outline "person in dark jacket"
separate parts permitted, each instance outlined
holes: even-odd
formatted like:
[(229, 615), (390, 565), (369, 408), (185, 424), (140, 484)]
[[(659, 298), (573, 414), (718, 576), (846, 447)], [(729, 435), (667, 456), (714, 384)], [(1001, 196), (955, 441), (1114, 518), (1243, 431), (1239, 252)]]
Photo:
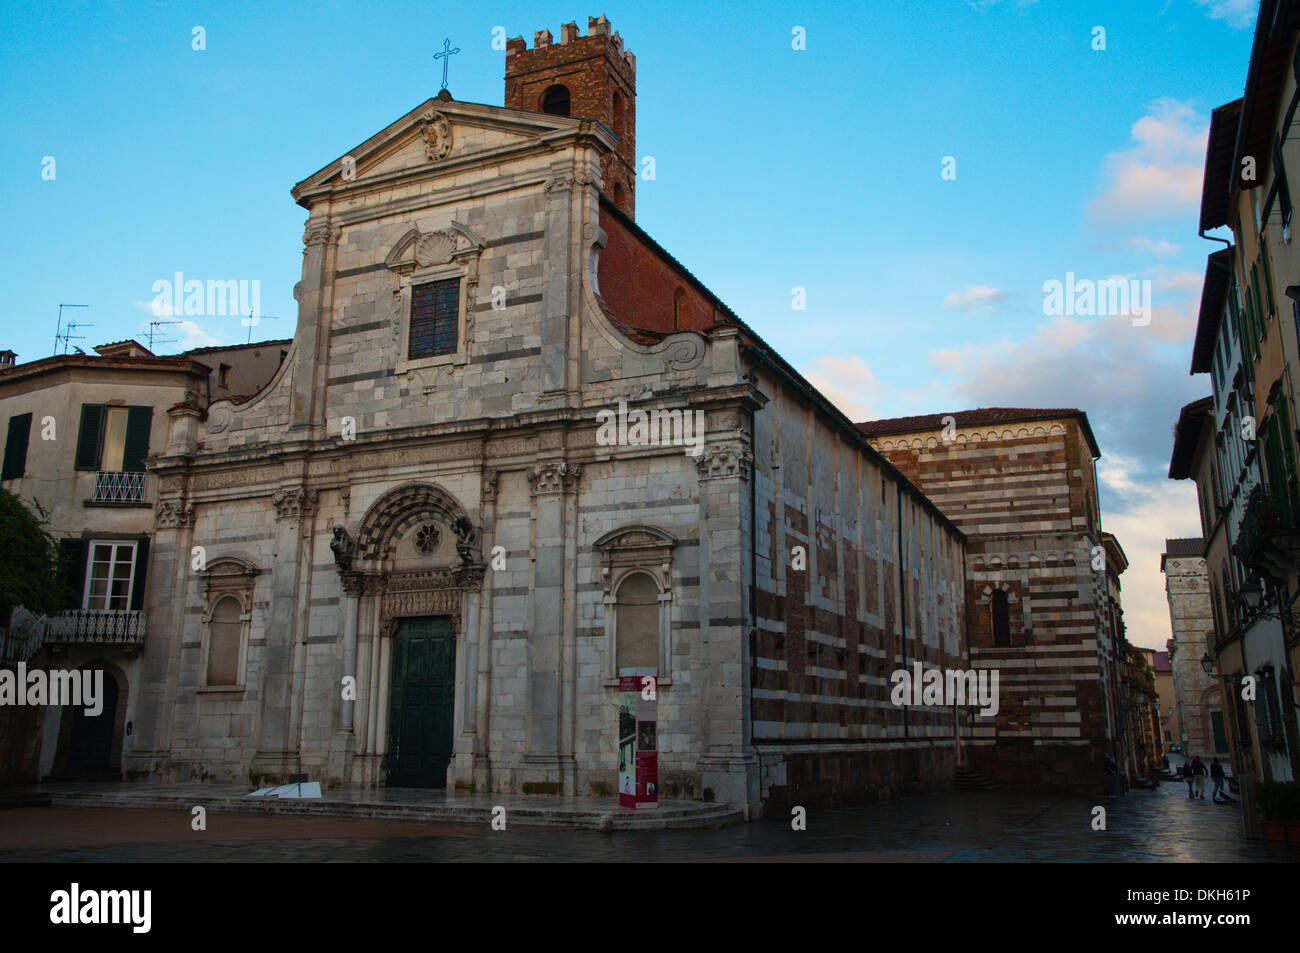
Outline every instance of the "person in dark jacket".
[(1185, 760), (1181, 766), (1180, 771), (1181, 776), (1187, 784), (1188, 796), (1189, 800), (1194, 798), (1193, 788), (1194, 784), (1194, 778), (1191, 763)]
[(1218, 801), (1221, 797), (1223, 792), (1225, 781), (1225, 773), (1222, 766), (1216, 756), (1212, 761), (1209, 770), (1209, 775), (1213, 782), (1214, 787), (1212, 799)]
[(1198, 756), (1195, 756), (1191, 764), (1194, 780), (1195, 798), (1204, 799), (1205, 778), (1207, 770), (1205, 765)]

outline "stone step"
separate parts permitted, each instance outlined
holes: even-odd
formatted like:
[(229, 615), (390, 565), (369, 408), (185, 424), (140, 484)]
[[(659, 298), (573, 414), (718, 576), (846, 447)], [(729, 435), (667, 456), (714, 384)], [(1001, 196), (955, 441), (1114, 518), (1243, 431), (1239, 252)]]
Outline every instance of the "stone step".
[(971, 770), (963, 768), (956, 771), (954, 777), (953, 790), (960, 791), (990, 791), (1003, 789), (1004, 785), (1000, 782)]
[[(84, 792), (52, 793), (45, 797), (56, 806), (103, 808), (189, 810), (199, 803), (210, 813), (348, 817), (409, 822), (432, 822), (489, 825), (493, 818), (492, 798), (484, 798), (482, 805), (419, 804), (241, 797), (163, 794), (143, 791), (98, 793)], [(676, 806), (633, 812), (612, 807), (608, 810), (566, 807), (562, 805), (514, 806), (507, 809), (507, 823), (523, 826), (608, 830), (653, 830), (710, 828), (743, 821), (742, 812), (725, 806), (701, 802), (698, 806)]]

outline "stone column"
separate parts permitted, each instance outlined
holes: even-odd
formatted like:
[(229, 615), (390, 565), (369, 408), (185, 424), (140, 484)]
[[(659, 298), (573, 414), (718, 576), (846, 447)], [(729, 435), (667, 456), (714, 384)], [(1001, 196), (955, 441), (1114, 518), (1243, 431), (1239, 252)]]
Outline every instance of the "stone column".
[(302, 279), (294, 290), (298, 303), (297, 354), (293, 377), (293, 391), (290, 412), (290, 430), (324, 426), (324, 376), (327, 372), (327, 363), (337, 245), (342, 230), (328, 220), (317, 219), (308, 221), (304, 234), (304, 258)]
[(181, 495), (160, 498), (155, 511), (156, 528), (151, 541), (151, 563), (145, 603), (148, 629), (139, 665), (141, 673), (134, 705), (134, 729), (127, 760), (128, 765), (150, 770), (160, 763), (172, 760), (173, 732), (184, 636), (188, 585), (190, 579), (194, 506), (181, 491)]
[[(355, 695), (359, 687), (355, 684), (357, 676), (357, 642), (358, 618), (362, 580), (356, 573), (346, 573), (341, 578), (343, 593), (341, 600), (343, 635), (340, 684), (341, 696), (344, 679), (353, 678), (351, 695)], [(354, 716), (355, 702), (353, 698), (342, 697), (339, 719), (339, 729), (350, 733), (354, 732)]]
[(479, 613), (474, 672), (476, 683), (474, 712), (475, 726), (474, 752), (475, 756), (473, 782), (481, 791), (491, 790), (490, 714), (492, 633), (493, 623), (493, 591), (495, 587), (495, 572), (492, 551), (495, 545), (495, 516), (499, 471), (489, 470), (484, 473), (481, 495), (482, 505), (482, 536), (484, 553), (487, 563)]
[(701, 690), (695, 697), (703, 709), (705, 751), (698, 761), (702, 787), (720, 802), (733, 804), (752, 814), (761, 810), (758, 762), (753, 753), (749, 721), (748, 660), (746, 624), (747, 612), (743, 597), (746, 566), (744, 554), (749, 532), (749, 480), (753, 479), (753, 457), (745, 440), (708, 445), (696, 463), (700, 481), (700, 631), (703, 672)]
[(261, 679), (261, 710), (258, 750), (253, 763), (253, 770), (260, 774), (282, 777), (296, 770), (298, 758), (297, 746), (291, 741), (293, 656), (298, 628), (299, 587), (302, 558), (302, 523), (315, 511), (317, 492), (301, 486), (282, 488), (274, 494), (272, 501), (276, 514), (276, 559), (272, 573), (271, 620), (266, 630)]
[(567, 383), (567, 371), (569, 316), (574, 313), (574, 287), (570, 277), (575, 273), (573, 253), (573, 198), (576, 179), (568, 163), (556, 163), (544, 187), (546, 199), (545, 252), (547, 275), (543, 294), (544, 306), (541, 334), (541, 396), (545, 397), (564, 394)]
[(528, 652), (528, 726), (527, 751), (524, 761), (526, 778), (557, 785), (554, 793), (560, 793), (567, 783), (571, 784), (572, 756), (561, 759), (561, 702), (563, 666), (565, 562), (565, 499), (576, 487), (580, 474), (580, 465), (558, 461), (537, 465), (529, 474), (533, 498), (534, 520), (531, 598), (531, 625)]

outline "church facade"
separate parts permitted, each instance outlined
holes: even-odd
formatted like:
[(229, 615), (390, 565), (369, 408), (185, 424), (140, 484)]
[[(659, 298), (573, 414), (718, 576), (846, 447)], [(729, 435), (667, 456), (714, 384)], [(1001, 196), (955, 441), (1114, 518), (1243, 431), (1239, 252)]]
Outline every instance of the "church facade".
[(651, 674), (657, 680), (659, 795), (736, 803), (755, 816), (770, 802), (884, 797), (951, 783), (961, 730), (952, 710), (901, 710), (889, 702), (889, 673), (901, 665), (960, 666), (966, 655), (964, 535), (866, 440), (864, 435), (634, 222), (635, 61), (604, 18), (507, 47), (505, 108), (454, 101), (445, 90), (297, 185), (292, 195), (308, 212), (294, 342), (274, 379), (252, 399), (170, 407), (167, 446), (147, 461), (160, 487), (151, 562), (150, 633), (126, 710), (135, 727), (122, 752), (128, 777), (261, 781), (303, 773), (333, 786), (412, 785), (481, 792), (614, 796), (617, 790), (619, 673)]

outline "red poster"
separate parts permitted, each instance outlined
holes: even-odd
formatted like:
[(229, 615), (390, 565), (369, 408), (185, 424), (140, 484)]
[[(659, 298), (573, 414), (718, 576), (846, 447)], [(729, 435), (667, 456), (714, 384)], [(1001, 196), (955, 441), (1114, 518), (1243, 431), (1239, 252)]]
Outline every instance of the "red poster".
[(619, 807), (634, 808), (657, 808), (658, 771), (657, 732), (657, 676), (652, 672), (620, 673), (619, 722)]

